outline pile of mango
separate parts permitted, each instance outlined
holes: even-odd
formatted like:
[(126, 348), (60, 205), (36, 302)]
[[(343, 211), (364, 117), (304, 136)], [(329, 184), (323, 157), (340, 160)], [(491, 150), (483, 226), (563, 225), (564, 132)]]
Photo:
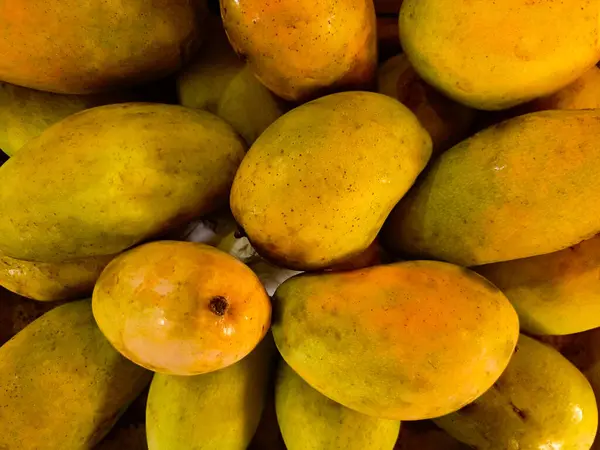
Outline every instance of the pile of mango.
[(0, 0), (0, 147), (6, 155), (0, 167), (0, 450), (583, 450), (600, 447), (597, 435), (600, 392), (600, 67), (600, 0), (220, 0)]

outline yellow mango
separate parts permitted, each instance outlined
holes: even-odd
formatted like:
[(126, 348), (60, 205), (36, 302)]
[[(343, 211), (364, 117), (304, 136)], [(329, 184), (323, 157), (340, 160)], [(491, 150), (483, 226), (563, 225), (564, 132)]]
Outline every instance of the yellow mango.
[(211, 373), (187, 377), (159, 374), (154, 376), (149, 393), (146, 420), (149, 450), (187, 450), (193, 448), (205, 450), (246, 450), (258, 426), (265, 403), (270, 377), (272, 356), (275, 350), (271, 335), (267, 335), (257, 348), (240, 361), (226, 368)]
[(475, 111), (448, 98), (438, 92), (421, 79), (410, 64), (405, 54), (399, 54), (387, 60), (378, 70), (378, 92), (389, 96), (398, 100), (413, 112), (430, 135), (432, 139), (434, 153), (439, 154), (454, 145), (467, 136), (475, 117)]
[(600, 235), (574, 246), (557, 252), (522, 259), (491, 264), (475, 268), (478, 272), (496, 285), (509, 299), (518, 313), (522, 330), (536, 335), (561, 335), (575, 333), (600, 327), (600, 280), (598, 276), (600, 269)]
[(367, 415), (398, 420), (418, 420), (435, 417), (454, 411), (477, 398), (493, 384), (508, 364), (518, 337), (518, 321), (516, 313), (502, 293), (484, 278), (466, 269), (446, 263), (430, 261), (413, 261), (373, 267), (354, 271), (322, 274), (303, 274), (285, 281), (277, 290), (274, 297), (274, 317), (272, 329), (276, 344), (285, 361), (312, 387), (336, 402)]
[(589, 450), (597, 432), (598, 414), (595, 397), (589, 382), (580, 371), (556, 350), (525, 335), (521, 335), (513, 357), (505, 371), (492, 388), (475, 401), (456, 412), (433, 420), (451, 435), (472, 447), (483, 450), (496, 450), (517, 449), (521, 450), (560, 449)]
[(12, 450), (86, 450), (92, 448), (110, 429), (127, 406), (147, 386), (151, 376), (149, 372), (123, 358), (104, 337), (94, 322), (90, 301), (85, 300), (67, 304), (54, 309), (33, 322), (0, 348), (0, 447)]
[(302, 101), (320, 96), (335, 90), (367, 88), (374, 80), (377, 60), (376, 33), (376, 19), (372, 0), (348, 0), (333, 2), (325, 0), (287, 0), (283, 2), (265, 2), (261, 0), (222, 0), (220, 4), (223, 21), (229, 39), (237, 53), (243, 56), (262, 83), (277, 95), (287, 100)]
[(513, 0), (491, 2), (487, 0), (405, 0), (400, 10), (399, 29), (402, 46), (412, 64), (423, 79), (457, 101), (478, 109), (491, 110), (504, 109), (554, 92), (573, 82), (595, 64), (600, 58), (600, 0), (531, 1)]
[(574, 111), (544, 111), (517, 117), (491, 127), (462, 142), (441, 155), (432, 165), (427, 173), (391, 214), (383, 233), (383, 242), (394, 251), (424, 258), (439, 259), (467, 266), (471, 266), (523, 258), (558, 251), (592, 237), (600, 231), (600, 179), (595, 168), (600, 167), (600, 148), (595, 141), (600, 129), (600, 109)]
[(155, 235), (220, 207), (226, 201), (235, 172), (245, 152), (245, 144), (228, 124), (209, 113), (172, 105), (141, 103), (125, 103), (92, 108), (73, 115), (48, 128), (42, 135), (30, 142), (0, 168), (0, 217), (12, 219), (0, 221), (0, 252), (13, 258), (30, 261), (57, 262), (83, 257), (115, 254)]
[(276, 383), (276, 410), (279, 425), (287, 450), (393, 450), (400, 428), (400, 422), (396, 420), (382, 419), (368, 416), (352, 410), (329, 399), (314, 389), (307, 383), (286, 364), (282, 361)]
[(113, 259), (114, 255), (101, 256), (78, 259), (65, 262), (47, 263), (24, 261), (0, 255), (0, 285), (11, 291), (28, 298), (41, 301), (69, 300), (80, 299), (91, 295), (95, 283), (104, 268)]
[(0, 148), (10, 156), (14, 154), (28, 142), (39, 135), (50, 126), (74, 113), (93, 107), (113, 103), (118, 103), (135, 100), (136, 94), (125, 91), (105, 94), (75, 95), (70, 95), (49, 93), (0, 82)]
[(335, 94), (312, 101), (289, 112), (273, 123), (254, 143), (238, 170), (232, 187), (230, 203), (233, 214), (259, 253), (283, 267), (302, 270), (325, 268), (352, 258), (367, 249), (375, 239), (389, 212), (410, 187), (429, 159), (431, 152), (431, 139), (412, 113), (397, 101), (384, 95), (366, 92), (349, 92)]
[(10, 83), (41, 90), (60, 93), (78, 94), (108, 91), (120, 86), (138, 84), (145, 81), (160, 78), (178, 70), (198, 47), (202, 39), (203, 31), (202, 23), (207, 12), (206, 0), (180, 0), (158, 1), (136, 0), (9, 0), (0, 2), (0, 28), (3, 32), (0, 38), (0, 79)]

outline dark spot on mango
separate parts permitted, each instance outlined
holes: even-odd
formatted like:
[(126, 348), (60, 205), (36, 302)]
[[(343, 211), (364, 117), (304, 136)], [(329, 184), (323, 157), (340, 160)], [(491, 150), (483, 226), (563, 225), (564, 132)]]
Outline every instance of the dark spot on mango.
[(209, 309), (216, 315), (220, 316), (224, 316), (229, 306), (229, 304), (225, 298), (221, 296), (217, 296), (210, 300)]

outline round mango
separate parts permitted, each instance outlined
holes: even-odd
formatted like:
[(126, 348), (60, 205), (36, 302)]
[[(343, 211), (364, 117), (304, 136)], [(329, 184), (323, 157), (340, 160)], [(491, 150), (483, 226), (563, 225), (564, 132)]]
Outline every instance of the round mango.
[(202, 23), (207, 11), (205, 0), (171, 0), (167, 1), (123, 0), (10, 0), (0, 2), (0, 80), (30, 88), (59, 93), (79, 94), (106, 91), (119, 86), (137, 84), (147, 80), (156, 79), (176, 71), (198, 47), (202, 37)]
[(366, 92), (348, 92), (330, 95), (300, 106), (275, 121), (255, 142), (242, 162), (233, 182), (230, 200), (232, 212), (256, 249), (261, 255), (284, 267), (301, 270), (326, 268), (349, 260), (364, 252), (373, 242), (390, 211), (411, 186), (431, 156), (431, 139), (413, 114), (399, 102), (384, 95)]
[(376, 34), (376, 19), (372, 0), (349, 0), (332, 2), (327, 0), (292, 0), (272, 2), (261, 0), (221, 0), (221, 13), (227, 34), (235, 50), (244, 57), (261, 82), (279, 96), (287, 100), (302, 101), (320, 96), (329, 91), (369, 87), (374, 81), (377, 59)]
[(600, 59), (600, 0), (531, 1), (515, 0), (405, 0), (400, 10), (399, 30), (402, 46), (413, 66), (424, 79), (453, 99), (478, 109), (493, 110), (504, 109), (556, 91), (574, 81)]
[(179, 375), (192, 375), (210, 372), (229, 366), (247, 355), (261, 340), (269, 328), (271, 313), (270, 301), (260, 281), (248, 267), (231, 256), (207, 245), (187, 242), (159, 241), (140, 246), (123, 254), (112, 261), (100, 276), (93, 293), (92, 301), (94, 316), (101, 330), (114, 347), (131, 360), (156, 372)]
[(329, 398), (347, 407), (371, 416), (401, 420), (417, 420), (435, 417), (454, 411), (477, 398), (493, 384), (508, 364), (518, 337), (518, 321), (516, 313), (502, 293), (485, 279), (467, 269), (441, 262), (415, 261), (373, 267), (349, 272), (299, 275), (284, 282), (275, 293), (275, 316), (272, 329), (276, 344), (285, 361), (311, 386)]

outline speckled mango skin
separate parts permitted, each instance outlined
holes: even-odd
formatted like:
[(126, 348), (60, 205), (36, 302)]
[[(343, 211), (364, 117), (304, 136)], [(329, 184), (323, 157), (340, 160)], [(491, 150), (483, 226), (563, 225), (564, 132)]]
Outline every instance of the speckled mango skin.
[(359, 413), (329, 399), (314, 389), (290, 368), (285, 362), (280, 362), (276, 384), (276, 409), (278, 422), (287, 450), (392, 450), (398, 437), (400, 426), (400, 421), (372, 417)]
[(188, 450), (194, 448), (205, 450), (246, 450), (258, 426), (270, 387), (273, 357), (276, 351), (271, 334), (267, 334), (261, 343), (247, 356), (238, 362), (226, 368), (210, 373), (189, 377), (184, 377), (160, 374), (154, 376), (149, 393), (146, 417), (148, 444), (149, 450)]
[(401, 44), (413, 66), (427, 82), (457, 101), (478, 109), (495, 110), (504, 109), (554, 92), (573, 82), (600, 59), (600, 0), (535, 1), (507, 0), (492, 2), (485, 0), (405, 0), (400, 10), (399, 29)]
[(600, 267), (600, 235), (558, 252), (533, 257), (481, 266), (475, 270), (496, 285), (509, 299), (519, 314), (521, 329), (527, 332), (538, 335), (561, 335), (581, 332), (594, 328), (600, 327), (600, 281), (598, 274)]
[(393, 251), (422, 258), (443, 260), (466, 266), (473, 266), (528, 257), (558, 251), (592, 237), (600, 231), (600, 180), (596, 168), (600, 166), (600, 147), (596, 144), (600, 126), (600, 110), (544, 111), (517, 117), (491, 127), (458, 144), (440, 156), (431, 166), (428, 172), (391, 214), (383, 232), (383, 242)]
[(28, 298), (41, 301), (72, 300), (84, 298), (91, 295), (94, 285), (100, 274), (109, 262), (113, 259), (114, 255), (92, 257), (57, 263), (43, 263), (24, 261), (0, 255), (0, 285), (11, 291)]
[[(269, 329), (271, 316), (271, 303), (259, 279), (247, 266), (228, 254), (207, 245), (188, 242), (158, 241), (137, 247), (114, 259), (103, 272), (97, 283), (92, 297), (94, 316), (100, 328), (111, 343), (127, 358), (155, 372), (178, 375), (194, 375), (214, 371), (233, 364), (248, 354), (261, 340)], [(220, 298), (228, 304), (220, 315), (211, 309), (214, 298)]]
[(504, 450), (508, 449), (533, 450), (556, 448), (578, 450), (589, 450), (595, 438), (598, 421), (598, 412), (592, 388), (582, 373), (556, 350), (525, 335), (521, 335), (513, 357), (505, 371), (492, 388), (471, 404), (452, 414), (433, 420), (440, 426), (457, 439), (481, 450)]
[(64, 305), (54, 309), (33, 322), (0, 348), (0, 448), (14, 450), (87, 450), (93, 447), (109, 430), (127, 406), (143, 389), (149, 382), (151, 377), (150, 372), (128, 361), (117, 352), (104, 337), (94, 322), (90, 302), (85, 300)]
[(77, 94), (105, 91), (124, 85), (131, 85), (165, 76), (179, 69), (189, 56), (200, 44), (202, 33), (202, 22), (207, 10), (205, 0), (180, 0), (158, 1), (132, 0), (125, 2), (118, 0), (92, 0), (84, 2), (76, 0), (2, 0), (0, 4), (0, 28), (3, 32), (0, 42), (0, 79), (18, 85), (51, 92)]
[(245, 143), (227, 123), (209, 113), (171, 105), (143, 103), (125, 103), (88, 109), (60, 121), (28, 144), (0, 168), (0, 217), (11, 218), (0, 222), (0, 251), (7, 256), (27, 261), (58, 262), (82, 257), (115, 254), (139, 242), (222, 206), (227, 200), (235, 172), (245, 153)]
[(377, 61), (376, 20), (373, 2), (369, 0), (313, 0), (308, 2), (304, 0), (271, 1), (257, 0), (222, 0), (221, 13), (227, 34), (235, 50), (244, 57), (261, 82), (281, 98), (294, 101), (305, 101), (334, 91), (366, 88), (374, 82)]
[(366, 92), (348, 92), (330, 95), (308, 103), (289, 112), (273, 123), (254, 143), (237, 172), (231, 191), (230, 205), (237, 222), (242, 226), (256, 250), (263, 256), (287, 268), (302, 270), (317, 269), (339, 264), (363, 252), (375, 239), (389, 212), (410, 187), (431, 156), (431, 139), (412, 113), (397, 101), (384, 95)]
[(518, 337), (518, 318), (509, 302), (497, 288), (470, 270), (442, 262), (412, 261), (341, 273), (300, 275), (287, 280), (276, 291), (274, 299), (275, 316), (272, 328), (276, 344), (285, 361), (311, 386), (338, 403), (370, 416), (400, 420), (417, 420), (439, 416), (456, 410), (475, 399), (491, 386), (508, 364)]

